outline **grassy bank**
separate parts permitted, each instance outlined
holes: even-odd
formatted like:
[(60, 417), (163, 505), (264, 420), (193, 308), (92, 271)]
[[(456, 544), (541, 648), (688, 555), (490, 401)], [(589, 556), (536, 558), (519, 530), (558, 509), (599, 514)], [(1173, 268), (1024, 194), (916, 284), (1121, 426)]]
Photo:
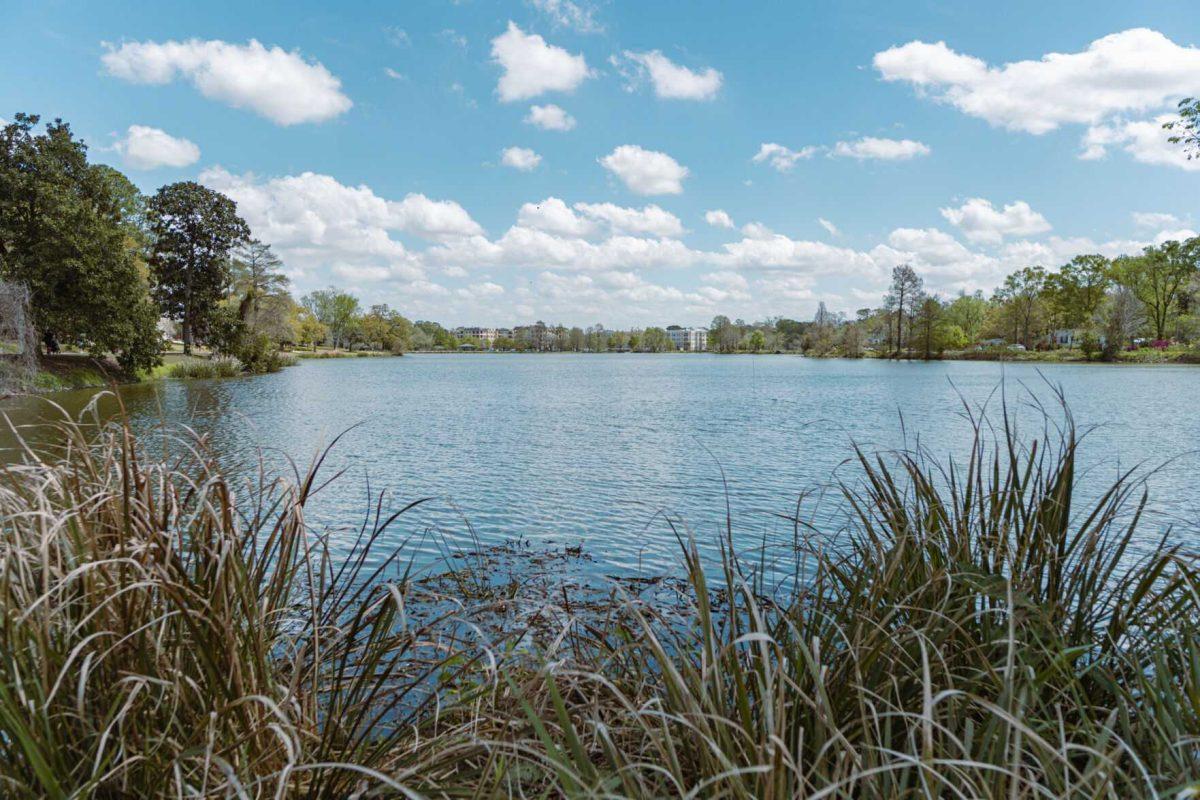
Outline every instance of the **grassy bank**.
[(567, 595), (542, 597), (533, 613), (519, 589), (475, 592), (486, 577), (463, 567), (442, 591), (408, 571), (391, 529), (413, 505), (390, 516), (373, 505), (349, 556), (307, 525), (305, 509), (321, 486), (320, 464), (297, 478), (232, 485), (202, 441), (192, 441), (184, 459), (163, 463), (150, 455), (163, 448), (115, 425), (94, 441), (77, 425), (64, 425), (64, 447), (0, 470), (0, 794), (18, 797), (821, 797), (1177, 797), (1200, 778), (1200, 573), (1196, 554), (1163, 541), (1143, 549), (1145, 496), (1132, 475), (1079, 500), (1074, 431), (1037, 442), (982, 427), (969, 462), (942, 466), (919, 452), (880, 459), (860, 452), (858, 479), (843, 488), (849, 523), (838, 531), (818, 531), (796, 520), (801, 588), (774, 594), (730, 553), (722, 565), (703, 565), (685, 537), (680, 544), (688, 582), (683, 604), (661, 607), (614, 586), (605, 603), (581, 611)]

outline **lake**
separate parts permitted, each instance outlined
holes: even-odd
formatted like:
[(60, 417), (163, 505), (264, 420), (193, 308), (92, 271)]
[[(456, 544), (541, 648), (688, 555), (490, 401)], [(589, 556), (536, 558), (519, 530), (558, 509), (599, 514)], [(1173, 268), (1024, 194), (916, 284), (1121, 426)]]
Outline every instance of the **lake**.
[[(1149, 479), (1155, 516), (1145, 530), (1147, 542), (1167, 522), (1180, 526), (1176, 537), (1193, 537), (1200, 504), (1195, 475), (1200, 474), (1200, 369), (1190, 367), (817, 360), (786, 356), (449, 354), (307, 361), (273, 375), (210, 381), (161, 381), (120, 390), (136, 428), (147, 431), (162, 422), (185, 424), (211, 436), (215, 450), (235, 469), (253, 463), (260, 454), (276, 468), (289, 456), (304, 464), (335, 436), (350, 429), (332, 452), (326, 472), (348, 471), (319, 497), (310, 517), (344, 544), (364, 516), (367, 488), (385, 491), (393, 508), (423, 496), (436, 499), (403, 518), (394, 535), (419, 561), (432, 562), (447, 548), (519, 538), (555, 547), (582, 543), (598, 573), (678, 572), (677, 530), (689, 530), (711, 556), (721, 539), (728, 499), (738, 549), (791, 540), (797, 497), (813, 490), (804, 514), (837, 528), (836, 494), (818, 495), (839, 480), (854, 481), (851, 443), (876, 452), (918, 443), (935, 453), (964, 453), (972, 435), (962, 405), (990, 402), (995, 420), (1003, 395), (1031, 435), (1042, 431), (1032, 399), (1054, 406), (1052, 386), (1061, 387), (1079, 426), (1094, 426), (1082, 449), (1087, 481), (1098, 489), (1121, 468), (1165, 465)], [(0, 405), (20, 425), (46, 416), (42, 402), (17, 398)], [(80, 409), (92, 392), (55, 394), (67, 408)]]

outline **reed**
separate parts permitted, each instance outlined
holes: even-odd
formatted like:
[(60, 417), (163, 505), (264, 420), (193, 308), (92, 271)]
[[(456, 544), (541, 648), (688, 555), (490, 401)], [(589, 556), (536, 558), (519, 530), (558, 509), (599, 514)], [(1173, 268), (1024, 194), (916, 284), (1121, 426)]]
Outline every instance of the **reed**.
[(1080, 439), (1071, 423), (1025, 441), (1006, 417), (995, 431), (980, 421), (967, 463), (941, 462), (921, 452), (877, 456), (856, 451), (857, 477), (841, 487), (849, 522), (833, 536), (795, 520), (803, 581), (780, 593), (733, 552), (730, 534), (722, 565), (705, 565), (687, 535), (679, 536), (690, 588), (683, 607), (657, 608), (614, 586), (607, 607), (583, 613), (565, 601), (540, 616), (554, 623), (532, 630), (505, 623), (509, 598), (462, 590), (438, 596), (410, 570), (392, 529), (417, 503), (387, 515), (381, 497), (366, 511), (351, 553), (334, 557), (329, 540), (306, 524), (305, 509), (323, 485), (321, 455), (308, 471), (240, 486), (223, 474), (204, 440), (180, 431), (168, 460), (124, 425), (63, 422), (59, 447), (33, 451), (0, 472), (0, 795), (20, 797), (834, 797), (1182, 797), (1200, 788), (1200, 574), (1197, 557), (1164, 534), (1154, 547), (1142, 547), (1147, 499), (1137, 476), (1124, 473), (1084, 504), (1075, 463)]

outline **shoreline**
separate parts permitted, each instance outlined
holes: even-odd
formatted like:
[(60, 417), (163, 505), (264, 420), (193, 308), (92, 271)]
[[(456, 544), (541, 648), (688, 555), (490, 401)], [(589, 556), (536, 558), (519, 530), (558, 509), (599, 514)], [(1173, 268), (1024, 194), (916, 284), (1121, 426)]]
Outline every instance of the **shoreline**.
[[(312, 351), (287, 351), (301, 361), (312, 361), (338, 359), (395, 358), (408, 355), (499, 356), (522, 355), (556, 355), (585, 356), (608, 355), (651, 356), (775, 356), (821, 360), (917, 362), (979, 362), (1120, 367), (1129, 366), (1200, 366), (1200, 352), (1164, 354), (1142, 351), (1125, 353), (1113, 362), (1087, 358), (1073, 350), (1070, 355), (1058, 356), (1063, 351), (986, 353), (959, 351), (932, 358), (887, 358), (876, 354), (856, 358), (840, 355), (810, 355), (798, 352), (743, 352), (731, 353), (674, 351), (661, 353), (641, 352), (604, 352), (598, 353), (569, 351), (421, 350), (404, 353)], [(143, 376), (133, 376), (124, 373), (111, 360), (101, 360), (85, 354), (60, 354), (42, 358), (32, 386), (26, 391), (0, 394), (1, 399), (27, 394), (52, 395), (61, 392), (149, 383), (170, 378), (168, 372), (171, 366), (184, 360), (180, 353), (169, 353), (163, 364)]]

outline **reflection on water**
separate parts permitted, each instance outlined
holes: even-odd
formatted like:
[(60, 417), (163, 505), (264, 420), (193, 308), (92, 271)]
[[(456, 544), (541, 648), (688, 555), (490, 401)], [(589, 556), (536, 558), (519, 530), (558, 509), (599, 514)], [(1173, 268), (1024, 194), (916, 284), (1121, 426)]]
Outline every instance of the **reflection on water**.
[[(301, 468), (339, 433), (346, 432), (328, 460), (327, 473), (348, 472), (318, 497), (309, 518), (338, 531), (333, 539), (347, 544), (365, 514), (367, 489), (384, 490), (395, 508), (421, 496), (437, 498), (401, 520), (393, 542), (415, 537), (420, 558), (436, 556), (445, 543), (475, 535), (487, 542), (519, 537), (562, 545), (583, 542), (601, 572), (676, 569), (678, 546), (667, 517), (684, 522), (709, 554), (715, 551), (725, 518), (726, 485), (738, 548), (791, 540), (795, 502), (801, 492), (856, 478), (850, 444), (881, 451), (919, 442), (934, 453), (963, 453), (972, 435), (962, 405), (1007, 400), (1033, 435), (1043, 424), (1029, 403), (1031, 395), (1052, 404), (1051, 384), (1062, 387), (1079, 426), (1099, 426), (1086, 438), (1081, 459), (1097, 483), (1136, 463), (1168, 464), (1150, 479), (1157, 527), (1169, 519), (1183, 522), (1176, 536), (1191, 537), (1200, 495), (1195, 488), (1200, 437), (1200, 369), (1186, 367), (1032, 366), (976, 362), (912, 363), (825, 361), (776, 356), (448, 355), (309, 361), (274, 375), (213, 381), (168, 381), (122, 388), (120, 397), (137, 429), (147, 432), (164, 421), (204, 433), (230, 469), (251, 471), (261, 457), (274, 470)], [(0, 406), (20, 426), (51, 416), (45, 401), (15, 398)], [(837, 505), (832, 494), (812, 497), (806, 512), (829, 521)], [(53, 399), (75, 414), (93, 398), (94, 391), (57, 394)], [(12, 448), (12, 436), (0, 430), (0, 448)], [(102, 413), (114, 413), (116, 399), (100, 403)]]

